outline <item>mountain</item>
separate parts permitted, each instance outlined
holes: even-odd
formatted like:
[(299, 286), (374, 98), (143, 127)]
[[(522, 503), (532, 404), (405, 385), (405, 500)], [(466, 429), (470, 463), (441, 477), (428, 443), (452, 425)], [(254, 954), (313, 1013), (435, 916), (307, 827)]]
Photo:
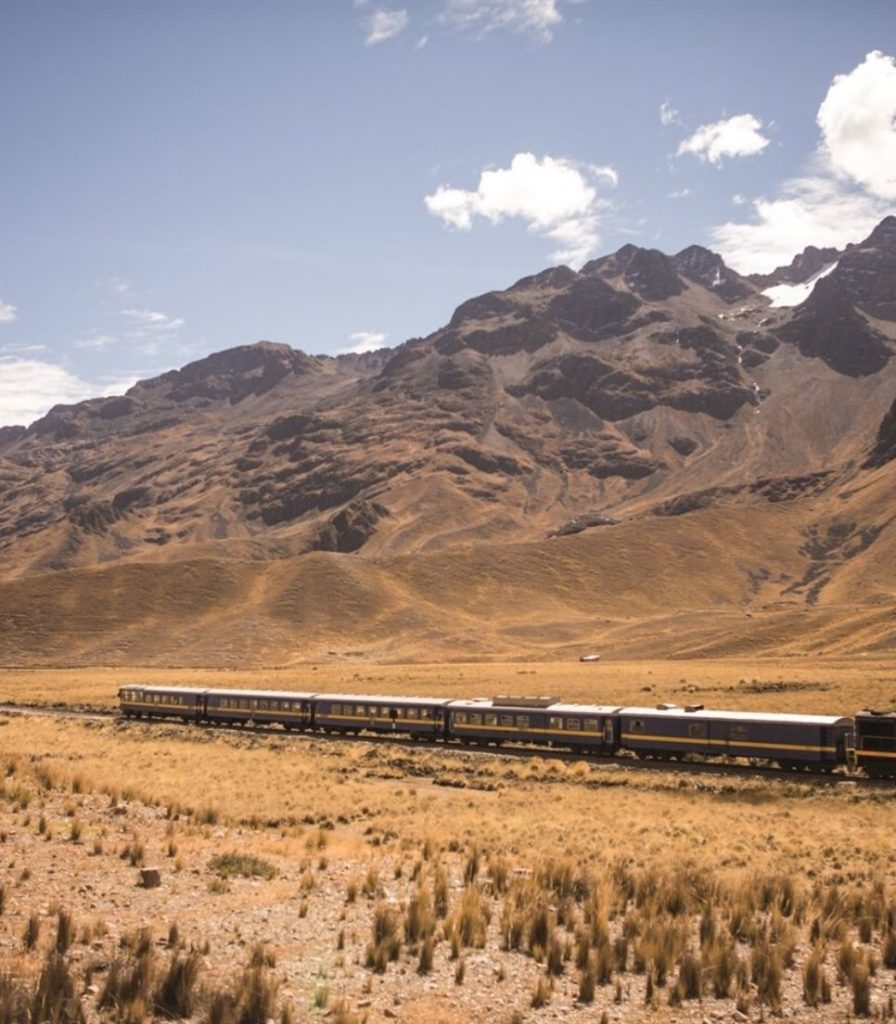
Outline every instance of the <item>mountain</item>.
[[(805, 643), (811, 621), (826, 637), (843, 607), (868, 609), (871, 620), (896, 603), (896, 584), (877, 568), (896, 545), (892, 514), (896, 331), (896, 218), (887, 217), (866, 240), (838, 254), (837, 264), (798, 307), (772, 307), (760, 280), (739, 276), (711, 251), (694, 245), (673, 256), (631, 245), (574, 270), (556, 267), (460, 304), (444, 328), (396, 348), (361, 356), (317, 357), (268, 341), (221, 352), (135, 386), (122, 396), (57, 407), (30, 427), (0, 430), (0, 628), (0, 655), (15, 661), (66, 656), (89, 660), (262, 658), (288, 660), (362, 637), (365, 649), (382, 656), (417, 656), (423, 651), (552, 650), (588, 633), (596, 619), (631, 609), (639, 621), (618, 634), (619, 651), (675, 609), (687, 614), (695, 651), (743, 638), (745, 608), (797, 621), (786, 642)], [(896, 627), (853, 631), (864, 646), (892, 643)], [(708, 642), (724, 608), (735, 615), (736, 635)], [(55, 640), (44, 624), (74, 623)]]

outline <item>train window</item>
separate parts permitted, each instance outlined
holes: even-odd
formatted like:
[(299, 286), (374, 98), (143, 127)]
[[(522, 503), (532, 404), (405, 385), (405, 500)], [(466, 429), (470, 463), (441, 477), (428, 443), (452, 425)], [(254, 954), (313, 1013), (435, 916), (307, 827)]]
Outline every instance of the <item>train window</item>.
[(644, 727), (644, 722), (641, 720), (630, 720), (630, 732), (638, 734), (643, 734), (645, 730)]
[(471, 725), (482, 725), (482, 715), (478, 713), (471, 713), (469, 716), (469, 721)]
[(242, 711), (248, 709), (249, 704), (247, 699), (239, 699), (239, 707)]
[(406, 711), (406, 717), (409, 719), (418, 719), (418, 712), (416, 708), (407, 708)]
[(747, 728), (744, 726), (733, 726), (731, 730), (731, 739), (742, 739), (747, 737)]
[(484, 717), (485, 724), (489, 726), (496, 726), (498, 723), (498, 718), (496, 714), (491, 713), (487, 713)]
[(458, 712), (453, 715), (453, 721), (457, 724), (466, 724), (467, 720), (467, 714), (462, 712)]
[(549, 728), (558, 729), (562, 729), (562, 718), (558, 716), (551, 716), (548, 720), (548, 724)]
[(576, 731), (580, 729), (581, 725), (580, 721), (575, 718), (566, 718), (566, 729)]
[(421, 720), (429, 720), (432, 716), (431, 709), (427, 708), (420, 708), (419, 711), (419, 716)]
[(500, 725), (504, 727), (513, 727), (513, 715), (500, 715)]
[(689, 736), (693, 738), (706, 738), (707, 732), (707, 728), (705, 723), (701, 723), (689, 723)]
[(585, 720), (584, 725), (585, 731), (595, 732), (599, 732), (599, 724), (598, 719), (590, 718)]
[(528, 715), (517, 715), (517, 726), (521, 728), (528, 728), (530, 723), (530, 719)]
[(365, 714), (365, 706), (359, 704), (356, 708), (356, 714), (363, 717)]

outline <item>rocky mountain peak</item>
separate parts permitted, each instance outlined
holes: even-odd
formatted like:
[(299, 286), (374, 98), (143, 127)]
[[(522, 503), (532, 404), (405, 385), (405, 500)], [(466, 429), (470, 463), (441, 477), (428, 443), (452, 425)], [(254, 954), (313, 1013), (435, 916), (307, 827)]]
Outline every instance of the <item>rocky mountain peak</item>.
[(841, 250), (831, 247), (820, 248), (810, 245), (794, 257), (790, 264), (780, 266), (770, 273), (749, 275), (749, 280), (760, 289), (764, 289), (781, 284), (801, 284), (838, 260), (842, 254)]
[(711, 290), (726, 302), (731, 303), (743, 300), (752, 293), (753, 289), (747, 281), (726, 265), (720, 255), (699, 245), (691, 245), (672, 257), (672, 262), (678, 273), (687, 279)]
[(656, 249), (646, 249), (628, 243), (611, 256), (586, 264), (581, 273), (586, 274), (596, 271), (609, 280), (621, 277), (630, 291), (647, 301), (662, 301), (682, 292), (684, 287), (670, 258)]
[(250, 395), (259, 395), (268, 391), (290, 374), (301, 375), (315, 372), (320, 369), (320, 361), (285, 344), (262, 341), (257, 343), (224, 350), (147, 381), (140, 381), (130, 393), (139, 397), (150, 391), (164, 393), (165, 398), (176, 403), (197, 399), (213, 401), (225, 399), (234, 405)]

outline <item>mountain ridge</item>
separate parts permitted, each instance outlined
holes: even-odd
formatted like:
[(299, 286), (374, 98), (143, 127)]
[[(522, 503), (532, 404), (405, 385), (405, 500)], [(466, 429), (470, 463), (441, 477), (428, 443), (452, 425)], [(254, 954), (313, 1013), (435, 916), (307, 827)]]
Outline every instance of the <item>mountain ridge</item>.
[[(806, 607), (833, 591), (835, 579), (891, 543), (893, 530), (877, 498), (867, 506), (843, 495), (876, 493), (892, 478), (892, 421), (896, 390), (896, 218), (889, 217), (866, 239), (841, 252), (837, 265), (796, 307), (773, 307), (755, 278), (738, 276), (712, 251), (692, 245), (671, 256), (629, 245), (574, 270), (554, 267), (461, 303), (446, 324), (428, 336), (368, 355), (313, 356), (279, 343), (262, 342), (219, 352), (131, 387), (125, 395), (57, 407), (27, 428), (0, 429), (0, 576), (7, 594), (72, 571), (104, 574), (121, 564), (170, 575), (166, 565), (203, 559), (213, 565), (304, 566), (309, 558), (346, 558), (374, 580), (383, 559), (482, 558), (494, 547), (556, 544), (579, 534), (599, 548), (647, 530), (665, 535), (682, 517), (708, 521), (722, 510), (740, 510), (761, 534), (776, 508), (793, 509), (796, 564), (821, 574), (818, 551), (830, 549), (837, 564), (816, 593), (809, 582), (797, 598)], [(858, 510), (848, 523), (841, 513), (846, 504)]]

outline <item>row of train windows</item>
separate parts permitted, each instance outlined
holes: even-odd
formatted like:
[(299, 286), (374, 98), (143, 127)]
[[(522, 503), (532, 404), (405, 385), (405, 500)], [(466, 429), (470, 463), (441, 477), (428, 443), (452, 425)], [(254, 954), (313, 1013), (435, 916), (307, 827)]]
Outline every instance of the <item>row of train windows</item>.
[[(514, 727), (526, 729), (530, 727), (530, 715), (500, 715), (493, 713), (463, 712), (454, 712), (451, 719), (455, 724), (464, 725), (502, 727)], [(564, 729), (572, 731), (578, 731), (595, 732), (599, 731), (599, 723), (597, 719), (590, 718), (586, 719), (572, 718), (563, 719), (559, 716), (549, 716), (548, 721), (548, 729)]]
[[(707, 738), (708, 732), (708, 727), (706, 723), (700, 722), (692, 722), (688, 724), (688, 735), (692, 738), (703, 739)], [(746, 738), (748, 734), (747, 727), (736, 725), (731, 727), (729, 734), (729, 739), (734, 740), (741, 740)], [(631, 720), (628, 725), (628, 730), (633, 734), (645, 734), (645, 724), (643, 720)]]
[(400, 717), (411, 720), (431, 720), (434, 712), (429, 708), (416, 708), (412, 707), (400, 709), (394, 707), (373, 705), (331, 704), (328, 713), (334, 715), (368, 718), (390, 718), (395, 719)]
[(183, 696), (170, 694), (160, 694), (144, 693), (137, 691), (125, 691), (123, 695), (125, 700), (138, 701), (145, 703), (150, 703), (183, 706), (192, 706), (192, 702)]
[(218, 703), (219, 708), (237, 710), (296, 711), (300, 710), (300, 704), (287, 700), (244, 698), (221, 698)]

